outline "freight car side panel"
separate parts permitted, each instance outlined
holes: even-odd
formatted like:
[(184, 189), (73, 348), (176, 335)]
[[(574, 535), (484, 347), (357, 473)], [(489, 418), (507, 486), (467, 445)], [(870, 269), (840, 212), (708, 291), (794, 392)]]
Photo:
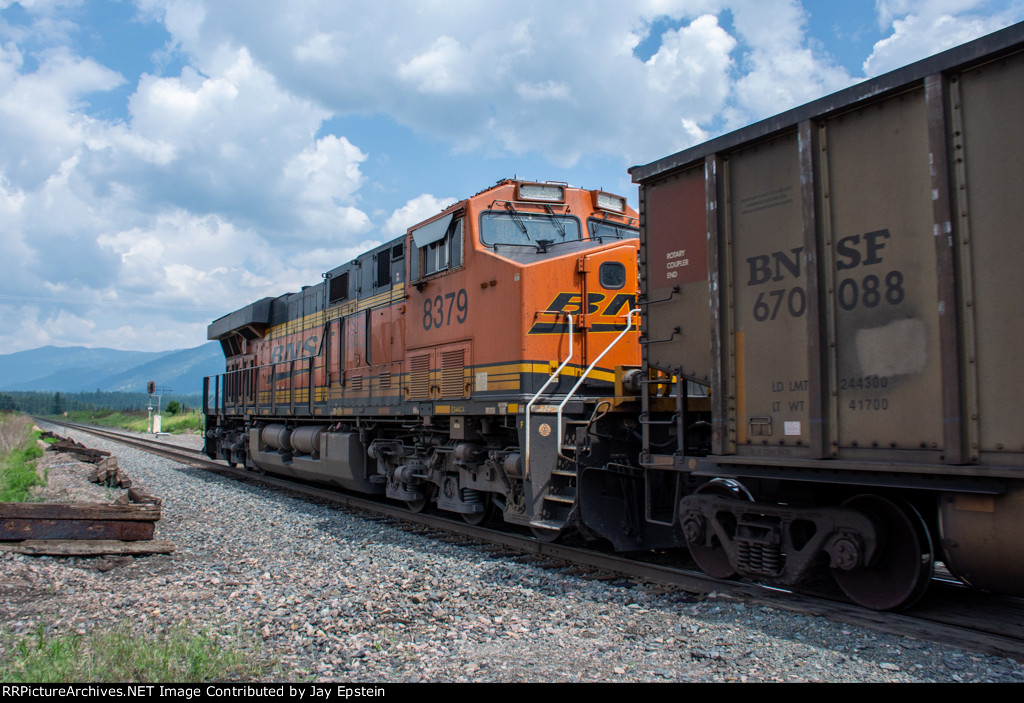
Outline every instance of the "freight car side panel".
[(723, 230), (730, 284), (725, 291), (731, 332), (725, 345), (733, 361), (728, 386), (733, 389), (735, 422), (728, 427), (739, 445), (807, 448), (810, 438), (808, 363), (808, 297), (805, 279), (807, 259), (802, 220), (800, 173), (796, 132), (733, 153), (722, 159), (724, 188), (720, 198), (726, 219)]
[(963, 73), (948, 85), (953, 136), (957, 234), (963, 284), (961, 313), (966, 335), (966, 374), (969, 461), (979, 462), (979, 452), (990, 453), (986, 460), (999, 461), (992, 453), (1021, 452), (1024, 448), (1021, 393), (1024, 388), (1024, 336), (1021, 332), (1021, 271), (1024, 255), (1024, 54), (1017, 54)]
[[(642, 293), (652, 299), (668, 285), (655, 263), (681, 245), (681, 231), (706, 227), (709, 307), (702, 317), (686, 300), (647, 304), (648, 329), (661, 331), (702, 322), (712, 330), (711, 423), (676, 389), (674, 412), (663, 401), (655, 371), (685, 367), (688, 362), (666, 354), (688, 352), (652, 342), (644, 350), (645, 389), (641, 462), (645, 495), (609, 517), (592, 510), (603, 484), (585, 473), (584, 518), (623, 549), (636, 542), (628, 511), (645, 509), (648, 527), (677, 526), (699, 568), (720, 579), (739, 575), (796, 584), (826, 561), (840, 589), (856, 603), (880, 610), (912, 606), (927, 589), (937, 560), (969, 586), (1015, 595), (1024, 594), (1024, 544), (1021, 540), (1024, 404), (1020, 400), (1024, 377), (1020, 271), (1024, 254), (1024, 27), (1022, 23), (630, 171), (641, 187)], [(706, 204), (682, 197), (651, 197), (703, 172)], [(675, 524), (654, 495), (675, 476)], [(643, 536), (654, 543), (660, 535), (651, 527)]]
[(829, 262), (828, 309), (834, 313), (830, 347), (835, 349), (835, 376), (831, 381), (838, 431), (833, 431), (831, 442), (841, 450), (856, 447), (939, 450), (943, 449), (941, 359), (939, 351), (936, 259), (927, 120), (923, 90), (916, 90), (827, 120), (820, 128), (820, 153), (825, 161), (820, 196), (823, 212), (823, 239)]
[(642, 263), (647, 289), (648, 313), (643, 322), (651, 365), (708, 385), (711, 375), (711, 349), (710, 326), (705, 322), (708, 310), (707, 232), (704, 215), (705, 203), (705, 169), (701, 166), (648, 185), (643, 189), (646, 217), (643, 229), (644, 242)]
[[(906, 69), (902, 85), (889, 76), (803, 107), (633, 171), (641, 186), (643, 287), (646, 299), (646, 364), (695, 378), (711, 368), (714, 442), (711, 451), (727, 464), (837, 459), (844, 469), (869, 468), (859, 461), (881, 462), (894, 472), (913, 465), (988, 465), (1004, 476), (1024, 459), (1020, 395), (1024, 382), (1024, 336), (1020, 332), (1020, 267), (1024, 257), (1024, 53), (1017, 42), (986, 58), (966, 49), (967, 64), (922, 62), (919, 75)], [(707, 262), (707, 275), (668, 265), (683, 251)], [(693, 333), (701, 326), (711, 331), (710, 343)], [(687, 286), (704, 286), (705, 299)], [(992, 472), (964, 466), (965, 473)]]

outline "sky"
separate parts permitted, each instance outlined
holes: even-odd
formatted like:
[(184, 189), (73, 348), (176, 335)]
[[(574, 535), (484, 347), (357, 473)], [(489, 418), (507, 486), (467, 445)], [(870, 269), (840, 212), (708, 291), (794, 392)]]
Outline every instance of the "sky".
[(626, 170), (1023, 20), (1024, 0), (565, 0), (520, 0), (512, 4), (475, 0), (0, 0), (0, 320), (0, 354), (53, 345), (154, 351), (195, 347), (205, 342), (208, 322), (259, 298), (292, 292), (440, 209), (506, 178), (561, 181), (638, 198)]

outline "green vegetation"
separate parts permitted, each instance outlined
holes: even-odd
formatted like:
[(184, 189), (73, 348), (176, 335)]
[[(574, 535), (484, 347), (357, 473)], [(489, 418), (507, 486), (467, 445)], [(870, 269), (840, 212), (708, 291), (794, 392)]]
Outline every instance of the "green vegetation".
[[(148, 428), (148, 411), (135, 411), (88, 410), (69, 412), (67, 418), (69, 422), (74, 422), (127, 429), (138, 432), (146, 432)], [(191, 432), (203, 432), (204, 416), (195, 409), (186, 413), (171, 415), (165, 414), (161, 416), (161, 431), (176, 434)], [(54, 422), (58, 424), (63, 420), (63, 416), (53, 418)]]
[[(144, 410), (150, 405), (150, 398), (146, 393), (108, 392), (98, 390), (94, 392), (66, 392), (8, 391), (0, 393), (0, 410), (17, 410), (30, 415), (56, 415), (81, 410)], [(161, 401), (165, 407), (171, 403), (178, 402), (183, 413), (199, 407), (203, 404), (201, 395), (172, 393), (163, 395)], [(153, 406), (158, 402), (155, 395), (152, 399)]]
[(216, 681), (250, 681), (275, 675), (274, 663), (260, 661), (241, 638), (220, 636), (207, 629), (196, 631), (186, 621), (156, 636), (138, 636), (125, 623), (107, 632), (97, 628), (87, 635), (54, 635), (40, 625), (35, 633), (19, 638), (8, 635), (0, 637), (0, 683), (130, 682), (161, 682), (190, 683)]
[[(0, 414), (5, 410), (15, 410), (31, 415), (45, 416), (58, 423), (64, 420), (66, 414), (68, 421), (122, 428), (140, 432), (147, 432), (148, 408), (151, 402), (156, 408), (158, 399), (141, 393), (111, 393), (98, 391), (91, 393), (68, 393), (10, 392), (0, 393)], [(176, 434), (188, 432), (203, 432), (203, 417), (200, 410), (202, 402), (201, 396), (165, 395), (162, 399), (163, 407), (161, 431)]]
[(45, 484), (36, 471), (34, 464), (36, 459), (42, 456), (42, 450), (35, 444), (41, 433), (31, 431), (31, 421), (27, 416), (4, 412), (0, 416), (0, 502), (24, 502), (29, 500), (31, 487)]

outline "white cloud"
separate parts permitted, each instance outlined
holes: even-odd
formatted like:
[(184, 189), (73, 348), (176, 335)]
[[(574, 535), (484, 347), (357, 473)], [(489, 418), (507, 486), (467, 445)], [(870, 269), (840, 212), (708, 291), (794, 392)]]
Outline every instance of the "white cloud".
[(523, 82), (515, 84), (515, 90), (518, 95), (525, 100), (529, 101), (544, 100), (565, 100), (571, 98), (571, 89), (569, 85), (561, 81), (548, 80), (541, 82)]
[(307, 227), (302, 238), (329, 238), (339, 232), (352, 234), (367, 232), (371, 226), (368, 216), (360, 210), (350, 205), (364, 180), (358, 165), (367, 157), (346, 139), (328, 135), (292, 158), (284, 167), (280, 192), (298, 204), (298, 214)]
[(459, 92), (470, 93), (476, 88), (471, 56), (456, 40), (446, 35), (437, 39), (428, 51), (414, 57), (398, 67), (398, 76), (415, 90), (425, 93), (448, 94)]
[(853, 80), (844, 69), (834, 65), (828, 57), (817, 54), (809, 47), (805, 31), (806, 17), (804, 9), (797, 0), (779, 0), (775, 2), (763, 2), (756, 0), (741, 0), (732, 4), (736, 29), (746, 49), (732, 86), (732, 105), (725, 123), (728, 128), (735, 128), (796, 106), (849, 85)]
[(736, 45), (736, 40), (721, 28), (716, 17), (712, 15), (701, 15), (689, 25), (662, 34), (660, 48), (646, 63), (648, 88), (661, 93), (677, 93), (690, 99), (701, 98), (704, 105), (717, 105), (726, 97), (729, 88), (727, 76), (732, 63), (730, 55)]
[(927, 57), (997, 30), (1021, 18), (1021, 7), (994, 14), (979, 12), (987, 9), (987, 3), (971, 0), (882, 0), (878, 5), (880, 25), (891, 30), (891, 34), (875, 44), (871, 55), (864, 61), (863, 70), (867, 76), (875, 76)]
[(875, 0), (876, 9), (878, 16), (879, 27), (883, 30), (889, 29), (898, 18), (925, 13), (935, 16), (963, 14), (988, 3), (982, 0)]
[(92, 335), (96, 328), (96, 323), (90, 318), (65, 310), (45, 312), (35, 305), (24, 305), (20, 306), (0, 304), (0, 313), (5, 321), (4, 333), (0, 333), (0, 344), (4, 344), (5, 352), (32, 348), (54, 344), (59, 346), (82, 345), (92, 346)]
[[(796, 0), (645, 0), (639, 3), (597, 2), (588, 6), (523, 0), (511, 16), (507, 7), (475, 1), (308, 0), (300, 5), (229, 0), (136, 0), (140, 22), (157, 23), (170, 37), (165, 46), (153, 46), (153, 63), (129, 74), (120, 60), (117, 71), (84, 54), (82, 36), (103, 36), (103, 27), (74, 25), (90, 13), (75, 0), (22, 1), (21, 21), (0, 22), (0, 246), (16, 263), (0, 286), (0, 303), (31, 289), (72, 302), (63, 314), (39, 302), (18, 311), (0, 340), (10, 350), (55, 341), (151, 349), (194, 345), (203, 335), (211, 304), (223, 312), (265, 295), (276, 295), (319, 280), (320, 273), (405, 230), (455, 201), (425, 193), (402, 204), (373, 199), (396, 186), (375, 175), (386, 158), (400, 172), (402, 153), (385, 151), (379, 134), (338, 128), (348, 116), (400, 125), (420, 143), (436, 144), (438, 182), (417, 183), (411, 193), (446, 190), (444, 149), (480, 158), (518, 156), (554, 169), (601, 158), (626, 164), (651, 160), (842, 87), (854, 80), (808, 39), (805, 12)], [(879, 0), (876, 12), (887, 36), (877, 43), (863, 70), (875, 74), (1020, 19), (1020, 0), (1002, 0), (995, 11), (979, 0)], [(643, 43), (648, 61), (634, 54)]]
[[(506, 8), (473, 0), (453, 0), (443, 3), (352, 1), (343, 5), (325, 0), (309, 0), (298, 12), (292, 6), (260, 5), (234, 0), (203, 4), (195, 0), (145, 0), (146, 11), (160, 18), (197, 71), (212, 80), (222, 73), (227, 49), (247, 52), (252, 65), (274, 77), (279, 89), (336, 113), (384, 114), (417, 132), (446, 142), (458, 152), (507, 153), (543, 153), (552, 163), (569, 166), (586, 155), (609, 154), (625, 162), (651, 158), (692, 144), (694, 137), (722, 127), (721, 115), (728, 111), (739, 119), (754, 119), (833, 89), (851, 79), (806, 48), (802, 11), (796, 0), (651, 0), (637, 5), (601, 2), (582, 12), (576, 5), (523, 0), (510, 23)], [(646, 64), (632, 53), (656, 20), (667, 16), (678, 28), (664, 32), (657, 50)], [(730, 35), (717, 16), (729, 10), (737, 30)], [(751, 78), (741, 85), (735, 80), (749, 74)]]
[(240, 306), (250, 299), (267, 294), (267, 288), (284, 282), (276, 278), (250, 279), (249, 285), (243, 284), (243, 273), (249, 269), (264, 270), (270, 268), (287, 280), (286, 259), (280, 259), (272, 246), (255, 232), (240, 229), (216, 216), (196, 216), (181, 209), (159, 214), (145, 225), (99, 236), (98, 245), (116, 255), (120, 261), (118, 291), (128, 291), (136, 301), (199, 306)]
[(308, 201), (328, 201), (332, 200), (349, 201), (362, 184), (363, 179), (358, 166), (367, 156), (343, 137), (325, 136), (293, 158), (285, 167), (284, 173), (286, 180), (296, 183), (301, 190), (299, 196)]
[(454, 198), (438, 198), (430, 194), (422, 194), (408, 201), (405, 205), (395, 211), (389, 216), (382, 229), (385, 235), (390, 238), (401, 236), (410, 227), (440, 212), (458, 200)]
[(312, 102), (287, 92), (270, 72), (256, 64), (246, 48), (214, 52), (218, 74), (205, 76), (188, 67), (177, 77), (143, 76), (131, 101), (131, 130), (149, 143), (162, 145), (156, 156), (174, 155), (162, 173), (175, 181), (170, 190), (148, 194), (178, 208), (209, 199), (209, 208), (273, 237), (276, 231), (311, 241), (341, 238), (350, 243), (367, 232), (371, 221), (356, 205), (356, 193), (363, 183), (360, 166), (367, 156), (345, 138), (328, 135), (315, 140), (314, 135), (329, 113)]
[(107, 91), (121, 84), (123, 77), (91, 60), (72, 56), (65, 48), (45, 52), (40, 56), (37, 70), (21, 74), (23, 60), (20, 52), (12, 48), (0, 53), (0, 140), (5, 144), (0, 154), (0, 165), (6, 178), (20, 185), (31, 186), (42, 182), (67, 159), (93, 139), (102, 145), (105, 126), (80, 113), (80, 100), (89, 93)]

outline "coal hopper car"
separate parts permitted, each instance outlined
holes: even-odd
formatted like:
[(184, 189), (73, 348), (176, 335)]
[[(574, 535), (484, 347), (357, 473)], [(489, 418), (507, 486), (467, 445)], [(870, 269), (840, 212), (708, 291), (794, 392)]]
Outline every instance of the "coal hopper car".
[(740, 575), (792, 584), (818, 568), (827, 568), (851, 600), (880, 610), (906, 607), (925, 591), (938, 561), (971, 586), (1024, 595), (1024, 297), (1020, 283), (1024, 247), (1024, 25), (1017, 25), (631, 171), (640, 188), (643, 446), (635, 464), (586, 468), (580, 489), (583, 521), (622, 548), (686, 543), (699, 566), (714, 576)]

